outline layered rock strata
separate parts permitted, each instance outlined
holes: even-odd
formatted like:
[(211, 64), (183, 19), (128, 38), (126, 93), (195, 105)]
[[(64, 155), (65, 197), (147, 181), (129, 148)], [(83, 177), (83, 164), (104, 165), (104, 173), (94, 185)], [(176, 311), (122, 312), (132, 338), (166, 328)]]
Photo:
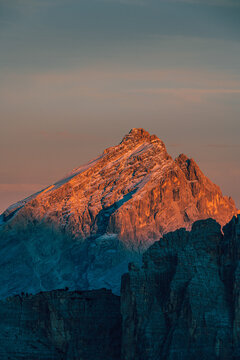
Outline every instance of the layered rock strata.
[(143, 268), (130, 264), (128, 273), (123, 276), (121, 296), (121, 310), (123, 318), (123, 330), (122, 359), (127, 360), (230, 360), (240, 359), (240, 215), (223, 228), (223, 236), (220, 225), (211, 219), (194, 223), (191, 232), (181, 229), (166, 235), (147, 250), (143, 256)]
[(112, 289), (115, 293), (119, 292), (121, 275), (126, 272), (128, 262), (140, 259), (140, 254), (165, 233), (184, 226), (189, 230), (194, 221), (211, 217), (223, 225), (230, 220), (237, 210), (232, 199), (222, 195), (220, 189), (205, 176), (194, 161), (183, 155), (174, 160), (167, 152), (164, 143), (158, 138), (142, 129), (133, 129), (123, 139), (119, 145), (106, 149), (100, 157), (73, 171), (69, 176), (7, 209), (1, 217), (0, 234), (0, 297), (26, 292), (36, 293), (42, 290), (50, 290), (67, 286), (71, 289), (94, 289), (104, 287)]

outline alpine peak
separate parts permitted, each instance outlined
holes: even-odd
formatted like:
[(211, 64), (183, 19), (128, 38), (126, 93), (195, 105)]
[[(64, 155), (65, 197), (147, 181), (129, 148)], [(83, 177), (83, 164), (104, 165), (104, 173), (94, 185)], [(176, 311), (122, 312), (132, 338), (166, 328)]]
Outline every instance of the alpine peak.
[(104, 287), (109, 287), (118, 293), (121, 275), (126, 271), (128, 263), (134, 260), (144, 250), (166, 233), (184, 227), (190, 230), (193, 222), (212, 217), (223, 226), (238, 212), (233, 200), (222, 195), (220, 188), (211, 182), (202, 172), (194, 160), (183, 155), (174, 160), (167, 152), (164, 144), (160, 139), (141, 128), (134, 128), (123, 139), (120, 144), (105, 150), (101, 156), (75, 170), (67, 177), (7, 209), (1, 217), (0, 237), (4, 245), (0, 251), (0, 280), (3, 285), (0, 290), (0, 297), (23, 291), (32, 292), (68, 286), (73, 289), (86, 289)]
[(142, 128), (132, 128), (128, 134), (124, 136), (123, 141), (122, 139), (121, 143), (132, 143), (147, 142), (151, 142), (149, 143), (156, 141), (156, 140), (162, 143), (162, 141), (155, 135), (149, 135), (151, 134)]

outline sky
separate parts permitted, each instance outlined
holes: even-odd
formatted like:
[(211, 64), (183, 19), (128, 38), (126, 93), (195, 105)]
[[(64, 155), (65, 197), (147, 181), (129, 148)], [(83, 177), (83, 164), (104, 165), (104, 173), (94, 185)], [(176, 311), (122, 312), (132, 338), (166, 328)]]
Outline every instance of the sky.
[(240, 208), (240, 39), (240, 0), (31, 0), (0, 0), (0, 213), (12, 204), (58, 180), (74, 168), (101, 154), (104, 149), (120, 142), (122, 137), (132, 128), (141, 127), (163, 140), (170, 155), (174, 157), (181, 153), (193, 158), (208, 177), (221, 187), (224, 194), (232, 197)]

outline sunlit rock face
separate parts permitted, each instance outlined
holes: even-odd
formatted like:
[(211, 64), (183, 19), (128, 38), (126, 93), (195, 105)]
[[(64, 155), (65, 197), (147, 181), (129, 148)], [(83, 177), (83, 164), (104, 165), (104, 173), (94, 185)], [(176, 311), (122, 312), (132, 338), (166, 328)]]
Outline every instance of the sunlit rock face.
[(114, 295), (109, 291), (102, 289), (97, 291), (77, 292), (70, 292), (62, 290), (47, 292), (35, 295), (23, 295), (17, 296), (0, 301), (0, 356), (1, 360), (77, 360), (120, 360), (121, 332), (120, 298)]
[(165, 235), (160, 241), (153, 244), (143, 255), (143, 268), (130, 263), (128, 274), (123, 275), (121, 297), (121, 306), (123, 326), (122, 359), (127, 360), (154, 360), (158, 359), (171, 360), (180, 360), (184, 359), (193, 360), (235, 360), (240, 358), (240, 223), (240, 216), (233, 218), (231, 222), (223, 228), (223, 235), (220, 225), (211, 219), (195, 222), (190, 233), (183, 229)]
[(133, 129), (123, 139), (119, 145), (106, 149), (100, 157), (75, 170), (65, 178), (40, 192), (12, 206), (3, 213), (0, 237), (0, 278), (1, 284), (0, 297), (25, 291), (35, 292), (68, 286), (72, 289), (90, 289), (104, 287), (111, 288), (115, 292), (119, 291), (121, 275), (127, 270), (127, 263), (132, 260), (136, 261), (141, 258), (140, 254), (165, 233), (183, 227), (190, 229), (194, 221), (211, 217), (223, 225), (230, 220), (237, 210), (232, 199), (222, 196), (220, 189), (205, 177), (193, 160), (181, 155), (174, 161), (167, 152), (164, 143), (154, 135), (151, 135), (143, 129)]

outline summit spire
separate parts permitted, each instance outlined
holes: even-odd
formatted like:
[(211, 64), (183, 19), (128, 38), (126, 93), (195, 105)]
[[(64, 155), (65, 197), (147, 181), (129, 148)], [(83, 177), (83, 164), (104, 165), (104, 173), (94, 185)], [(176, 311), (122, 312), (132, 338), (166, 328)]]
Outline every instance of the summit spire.
[(121, 144), (124, 143), (135, 143), (147, 141), (148, 142), (159, 142), (163, 145), (164, 145), (162, 141), (155, 135), (149, 135), (151, 134), (144, 129), (142, 128), (132, 128), (128, 134), (124, 136), (121, 142)]
[(123, 141), (122, 139), (121, 143), (129, 142), (130, 141), (137, 142), (137, 141), (145, 139), (149, 140), (151, 136), (150, 135), (147, 131), (142, 128), (132, 128), (128, 134), (124, 136)]

